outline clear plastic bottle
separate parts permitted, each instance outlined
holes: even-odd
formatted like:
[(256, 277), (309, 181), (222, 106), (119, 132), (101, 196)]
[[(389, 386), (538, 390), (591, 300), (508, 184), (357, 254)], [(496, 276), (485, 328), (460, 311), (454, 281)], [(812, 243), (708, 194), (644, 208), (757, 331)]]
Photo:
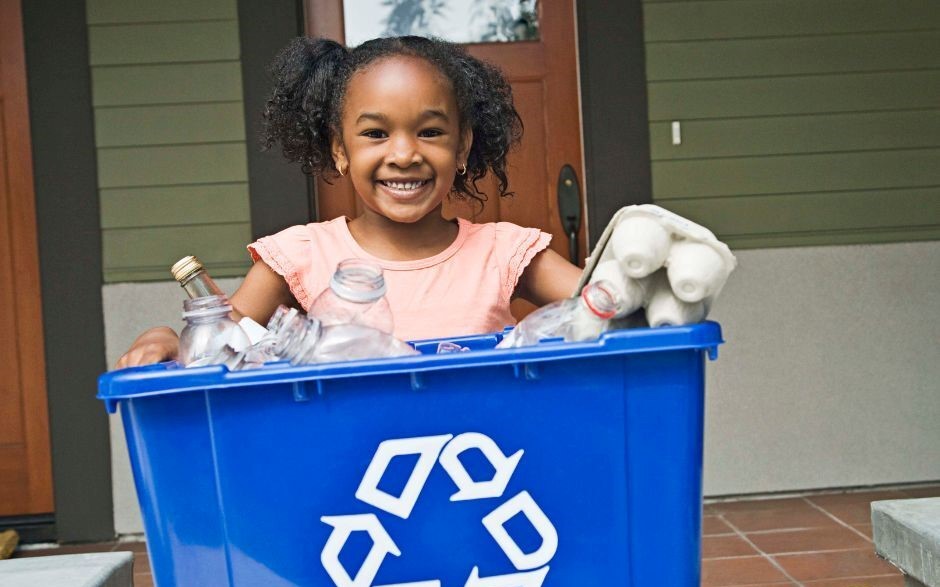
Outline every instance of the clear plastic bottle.
[(328, 362), (407, 356), (421, 354), (411, 346), (388, 333), (362, 324), (337, 324), (329, 326), (324, 326), (319, 341), (311, 354), (304, 357), (309, 362), (323, 363)]
[(330, 286), (317, 297), (310, 308), (309, 313), (320, 321), (324, 327), (342, 324), (357, 324), (371, 327), (390, 334), (395, 330), (392, 314), (385, 296), (386, 287), (381, 267), (375, 263), (361, 259), (348, 259), (339, 263), (331, 279)]
[(496, 348), (514, 348), (538, 344), (540, 340), (548, 338), (562, 338), (567, 342), (594, 340), (609, 327), (610, 320), (618, 311), (621, 303), (612, 284), (602, 280), (587, 285), (583, 288), (580, 296), (559, 301), (543, 306), (526, 317), (498, 344)]
[(298, 310), (280, 305), (270, 319), (267, 326), (272, 336), (263, 340), (259, 346), (280, 360), (288, 360), (295, 364), (311, 361), (304, 361), (308, 355), (312, 355), (313, 350), (318, 342), (322, 331), (322, 325), (318, 319), (301, 314)]
[(275, 312), (268, 324), (271, 335), (250, 349), (248, 355), (253, 352), (292, 362), (293, 365), (414, 355), (419, 353), (414, 348), (386, 332), (361, 324), (336, 324), (324, 327), (317, 318), (302, 315), (295, 309), (290, 309), (282, 305)]
[(247, 337), (235, 321), (230, 318), (232, 308), (225, 295), (214, 295), (185, 300), (183, 304), (184, 310), (182, 314), (186, 324), (180, 335), (179, 362), (188, 367), (225, 363), (231, 356), (226, 347), (238, 351), (248, 346)]

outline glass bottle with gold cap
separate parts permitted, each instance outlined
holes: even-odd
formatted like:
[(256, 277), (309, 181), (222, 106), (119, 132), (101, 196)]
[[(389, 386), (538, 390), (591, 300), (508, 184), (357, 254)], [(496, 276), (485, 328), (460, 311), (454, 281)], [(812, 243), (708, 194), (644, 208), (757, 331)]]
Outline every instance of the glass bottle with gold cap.
[(181, 286), (190, 298), (196, 298), (221, 295), (225, 295), (209, 275), (201, 261), (196, 256), (186, 256), (175, 263), (171, 268), (171, 272), (174, 278)]
[(188, 256), (181, 259), (171, 267), (171, 273), (190, 298), (183, 302), (183, 318), (187, 322), (180, 335), (179, 362), (188, 367), (225, 363), (249, 345), (249, 340), (238, 324), (231, 317), (232, 307), (227, 297), (212, 279), (200, 261), (195, 256)]

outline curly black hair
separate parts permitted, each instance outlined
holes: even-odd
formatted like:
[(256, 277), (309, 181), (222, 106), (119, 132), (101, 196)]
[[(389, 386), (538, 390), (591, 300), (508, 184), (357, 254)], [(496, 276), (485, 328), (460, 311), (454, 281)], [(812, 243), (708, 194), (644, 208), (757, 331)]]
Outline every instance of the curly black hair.
[(487, 197), (476, 185), (490, 170), (497, 179), (500, 196), (510, 195), (506, 170), (506, 157), (511, 148), (518, 144), (522, 135), (522, 121), (514, 106), (511, 87), (498, 68), (470, 56), (461, 46), (440, 39), (412, 36), (372, 39), (350, 50), (328, 39), (302, 37), (293, 40), (277, 55), (270, 68), (274, 81), (274, 88), (263, 110), (262, 144), (267, 148), (279, 143), (285, 157), (292, 162), (300, 162), (302, 171), (307, 174), (334, 177), (339, 176), (331, 154), (331, 138), (339, 131), (345, 91), (352, 75), (377, 60), (397, 55), (418, 57), (429, 61), (452, 83), (459, 112), (461, 130), (472, 129), (473, 139), (468, 156), (466, 174), (455, 177), (452, 195), (473, 200), (482, 205)]

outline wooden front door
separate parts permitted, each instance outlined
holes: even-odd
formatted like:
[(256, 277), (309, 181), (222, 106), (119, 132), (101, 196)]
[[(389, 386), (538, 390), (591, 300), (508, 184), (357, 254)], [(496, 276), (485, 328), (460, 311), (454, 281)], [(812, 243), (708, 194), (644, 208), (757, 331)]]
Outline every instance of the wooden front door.
[[(575, 24), (573, 0), (553, 0), (539, 3), (539, 39), (535, 41), (467, 44), (470, 54), (499, 66), (512, 84), (516, 105), (525, 126), (522, 144), (509, 158), (509, 181), (514, 197), (499, 199), (492, 185), (488, 191), (489, 199), (481, 213), (471, 205), (447, 205), (444, 210), (447, 217), (460, 216), (479, 222), (508, 221), (523, 226), (539, 228), (554, 235), (550, 247), (568, 259), (571, 250), (569, 236), (559, 215), (557, 192), (560, 172), (566, 164), (573, 168), (583, 195), (583, 180)], [(342, 0), (305, 0), (306, 29), (309, 34), (344, 41)], [(356, 217), (358, 203), (348, 180), (341, 179), (332, 185), (317, 181), (317, 207), (321, 221), (342, 215)], [(587, 254), (585, 223), (581, 222), (577, 237), (576, 262), (581, 266)], [(532, 305), (519, 300), (513, 303), (513, 312), (518, 318), (532, 310)], [(586, 216), (582, 197), (582, 219)]]
[(0, 236), (0, 374), (0, 517), (49, 513), (53, 512), (53, 500), (41, 306), (41, 298), (25, 64), (20, 0), (0, 0)]

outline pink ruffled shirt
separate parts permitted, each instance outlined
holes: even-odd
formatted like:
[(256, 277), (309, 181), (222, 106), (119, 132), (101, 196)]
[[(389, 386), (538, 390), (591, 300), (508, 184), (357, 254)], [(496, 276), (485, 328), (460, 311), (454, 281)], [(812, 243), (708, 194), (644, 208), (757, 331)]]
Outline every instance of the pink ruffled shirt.
[(548, 246), (551, 235), (534, 228), (525, 228), (506, 222), (476, 224), (458, 218), (459, 231), (455, 241), (446, 249), (433, 257), (411, 261), (389, 261), (377, 258), (362, 249), (349, 232), (346, 217), (341, 217), (330, 221), (290, 227), (274, 235), (261, 238), (247, 247), (254, 261), (261, 259), (286, 280), (291, 292), (304, 309), (308, 309), (318, 294), (328, 286), (330, 278), (338, 263), (347, 258), (371, 259), (383, 268), (387, 287), (386, 296), (394, 317), (396, 336), (404, 341), (495, 332), (516, 323), (510, 312), (511, 297), (524, 270), (534, 257)]

